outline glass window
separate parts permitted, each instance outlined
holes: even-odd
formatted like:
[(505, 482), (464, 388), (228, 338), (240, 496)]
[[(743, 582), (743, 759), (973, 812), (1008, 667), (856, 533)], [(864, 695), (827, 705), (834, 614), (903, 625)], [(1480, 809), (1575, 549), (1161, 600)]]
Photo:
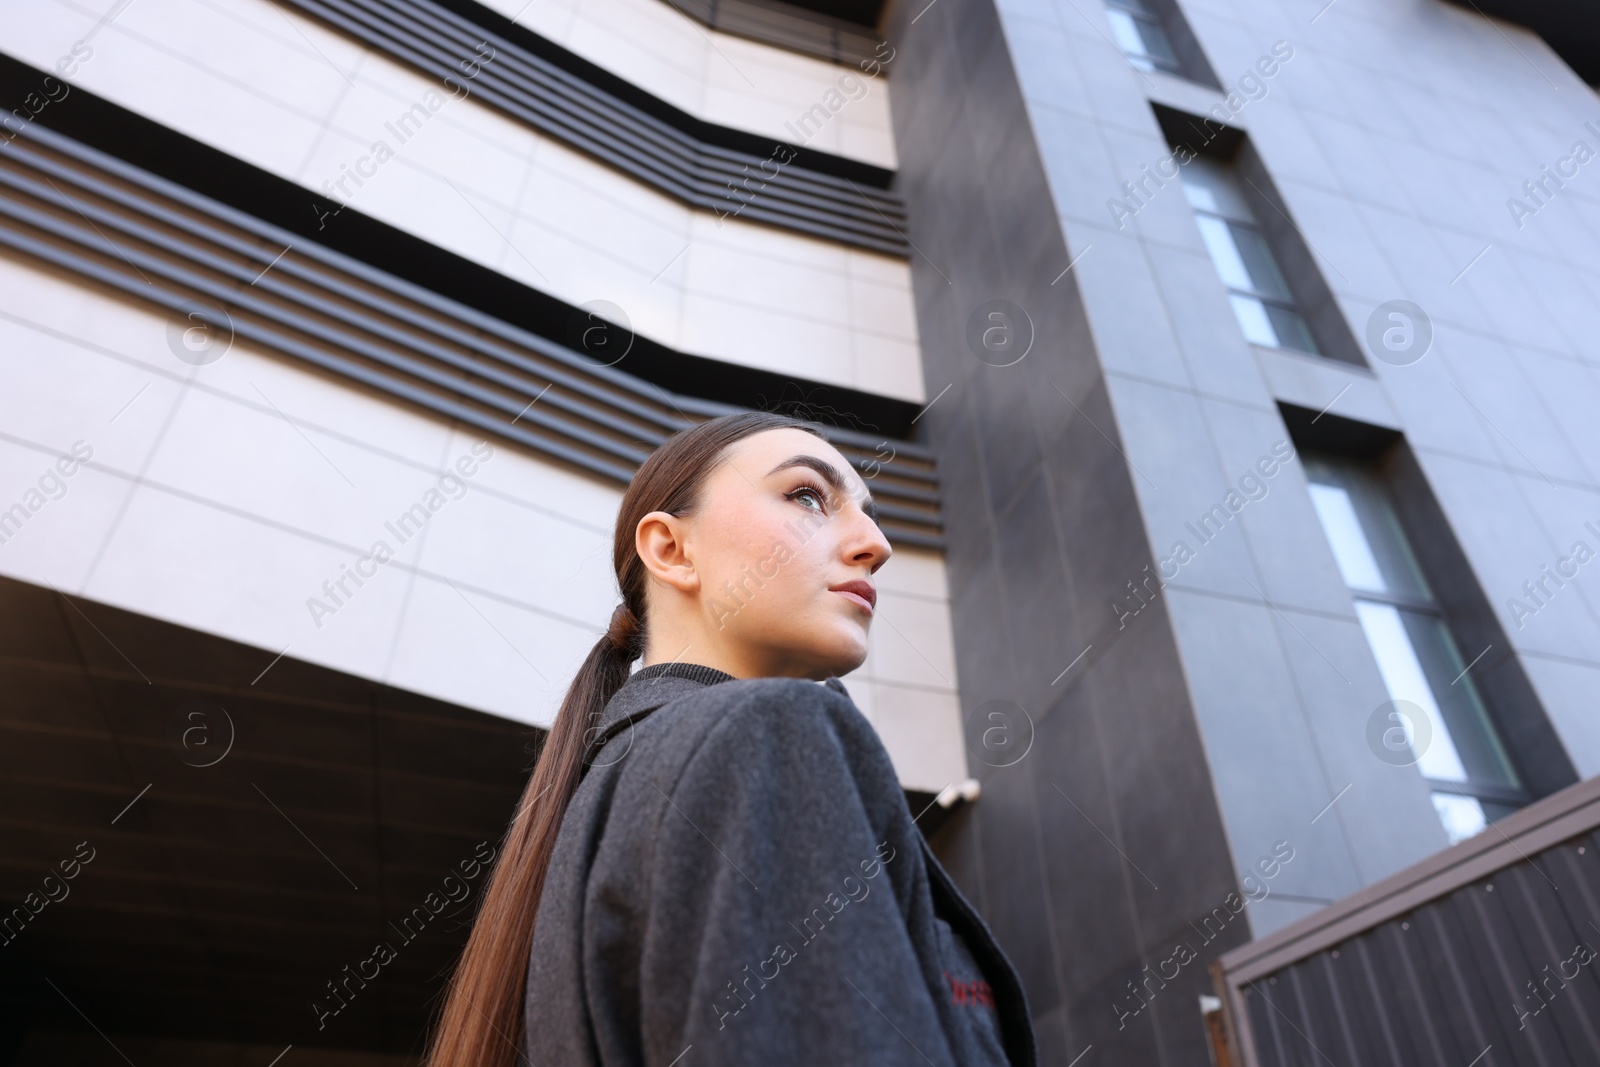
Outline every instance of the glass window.
[(1351, 588), (1383, 590), (1384, 582), (1369, 543), (1362, 530), (1349, 494), (1341, 485), (1312, 483), (1310, 486), (1311, 497), (1343, 578)]
[(1107, 12), (1117, 44), (1136, 68), (1148, 71), (1157, 70), (1182, 76), (1182, 70), (1159, 18), (1146, 0), (1108, 0)]
[(1232, 167), (1200, 156), (1183, 165), (1181, 172), (1185, 194), (1195, 213), (1202, 239), (1224, 284), (1228, 287), (1235, 315), (1247, 339), (1262, 346), (1290, 348), (1314, 354), (1320, 353), (1304, 320), (1295, 307), (1293, 296), (1245, 196)]
[[(1435, 682), (1427, 677), (1411, 639), (1412, 631), (1395, 606), (1357, 598), (1355, 604), (1361, 626), (1376, 659), (1382, 677), (1391, 699), (1408, 701), (1419, 706), (1433, 724), (1440, 724), (1443, 718), (1433, 696)], [(1430, 778), (1465, 781), (1466, 772), (1448, 730), (1435, 729), (1434, 734), (1420, 756), (1418, 764), (1424, 775)], [(1414, 741), (1408, 728), (1407, 741)]]
[(1394, 718), (1417, 757), (1416, 765), (1433, 789), (1434, 806), (1452, 844), (1470, 836), (1527, 801), (1526, 795), (1424, 578), (1383, 487), (1365, 465), (1329, 456), (1301, 453), (1313, 504), (1344, 580), (1353, 594), (1357, 616), (1391, 700), (1411, 702), (1426, 716), (1432, 733), (1420, 754), (1411, 722), (1397, 713)]
[(1488, 820), (1481, 804), (1475, 798), (1435, 792), (1433, 796), (1433, 802), (1443, 825), (1452, 844), (1472, 836), (1486, 828)]

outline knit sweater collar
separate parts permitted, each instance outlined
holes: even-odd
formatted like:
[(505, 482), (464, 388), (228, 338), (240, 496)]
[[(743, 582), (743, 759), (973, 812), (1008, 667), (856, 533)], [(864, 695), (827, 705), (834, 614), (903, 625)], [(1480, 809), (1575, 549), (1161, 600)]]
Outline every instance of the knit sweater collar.
[(666, 661), (638, 668), (631, 676), (625, 686), (663, 676), (684, 678), (706, 685), (714, 684), (724, 681), (733, 680), (734, 676), (721, 670), (704, 665), (679, 661)]
[(592, 735), (585, 761), (586, 766), (616, 762), (631, 744), (631, 731), (628, 727), (671, 700), (699, 689), (735, 679), (731, 674), (705, 665), (676, 661), (669, 661), (638, 668), (609, 700)]
[[(669, 661), (638, 668), (608, 702), (601, 714), (597, 727), (592, 730), (584, 766), (617, 762), (631, 744), (631, 725), (671, 700), (699, 689), (737, 679), (727, 672), (704, 665), (679, 661)], [(819, 683), (850, 699), (850, 695), (838, 677), (831, 677)], [(608, 744), (612, 747), (610, 753), (601, 754)]]

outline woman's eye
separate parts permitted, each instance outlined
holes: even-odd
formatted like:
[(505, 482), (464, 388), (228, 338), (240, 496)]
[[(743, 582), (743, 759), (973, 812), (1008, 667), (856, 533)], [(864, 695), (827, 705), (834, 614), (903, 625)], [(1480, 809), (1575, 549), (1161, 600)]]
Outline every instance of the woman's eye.
[(820, 510), (825, 510), (825, 497), (820, 491), (810, 486), (803, 486), (785, 496), (789, 499), (796, 499), (804, 497), (809, 497), (817, 502)]

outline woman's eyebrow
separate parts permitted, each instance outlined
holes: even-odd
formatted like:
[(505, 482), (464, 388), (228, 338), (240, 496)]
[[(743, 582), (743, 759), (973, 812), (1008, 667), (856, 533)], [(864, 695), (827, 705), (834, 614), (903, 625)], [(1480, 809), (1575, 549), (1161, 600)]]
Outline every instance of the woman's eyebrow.
[[(796, 466), (803, 466), (814, 470), (837, 492), (848, 495), (842, 475), (835, 466), (823, 459), (806, 454), (798, 454), (780, 463), (768, 472), (768, 476)], [(869, 492), (863, 498), (861, 504), (863, 511), (877, 524), (879, 517), (878, 506)]]

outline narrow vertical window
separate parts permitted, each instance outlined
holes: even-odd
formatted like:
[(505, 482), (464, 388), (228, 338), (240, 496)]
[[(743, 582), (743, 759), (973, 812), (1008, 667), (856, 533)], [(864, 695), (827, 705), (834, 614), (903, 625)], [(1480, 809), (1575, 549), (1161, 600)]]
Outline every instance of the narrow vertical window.
[(1232, 165), (1201, 156), (1185, 164), (1180, 171), (1185, 194), (1194, 211), (1204, 243), (1223, 282), (1227, 286), (1234, 313), (1247, 339), (1258, 345), (1293, 349), (1313, 354), (1321, 354), (1299, 309)]
[(1181, 76), (1184, 72), (1158, 15), (1148, 0), (1107, 0), (1107, 12), (1116, 41), (1131, 63), (1139, 69), (1148, 71), (1157, 70)]
[(1472, 836), (1528, 799), (1419, 566), (1381, 482), (1364, 464), (1329, 455), (1301, 452), (1313, 503), (1340, 572), (1353, 597), (1357, 616), (1391, 700), (1414, 703), (1431, 723), (1431, 735), (1424, 746), (1404, 717), (1397, 717), (1393, 729), (1402, 731), (1432, 792), (1433, 802), (1451, 843)]

